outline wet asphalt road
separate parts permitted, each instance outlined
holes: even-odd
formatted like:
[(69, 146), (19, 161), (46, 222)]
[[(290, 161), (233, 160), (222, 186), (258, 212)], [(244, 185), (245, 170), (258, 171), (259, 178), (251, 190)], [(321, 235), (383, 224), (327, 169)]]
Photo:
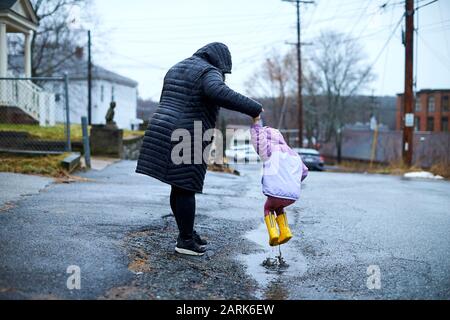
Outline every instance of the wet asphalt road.
[[(208, 172), (204, 193), (197, 196), (197, 230), (210, 241), (210, 249), (205, 257), (181, 257), (173, 252), (176, 229), (168, 204), (169, 187), (155, 180), (134, 173), (135, 162), (122, 161), (103, 170), (79, 174), (91, 180), (66, 184), (52, 183), (44, 178), (1, 175), (0, 224), (0, 299), (166, 299), (170, 298), (215, 299), (273, 298), (284, 299), (450, 299), (450, 183), (443, 181), (406, 180), (398, 177), (375, 175), (312, 172), (304, 184), (302, 199), (288, 209), (288, 215), (294, 238), (280, 249), (290, 267), (280, 270), (268, 270), (260, 265), (266, 257), (278, 255), (278, 249), (268, 248), (262, 217), (263, 197), (260, 192), (259, 167), (252, 165), (240, 166), (241, 176)], [(65, 284), (69, 275), (65, 272), (70, 265), (80, 266), (81, 289), (69, 290)], [(380, 270), (380, 289), (367, 289), (367, 269), (374, 266)]]

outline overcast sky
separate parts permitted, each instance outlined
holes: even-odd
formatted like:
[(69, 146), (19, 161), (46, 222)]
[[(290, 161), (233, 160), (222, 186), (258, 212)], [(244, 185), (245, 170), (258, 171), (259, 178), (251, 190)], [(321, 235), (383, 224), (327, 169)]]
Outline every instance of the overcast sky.
[[(190, 56), (200, 47), (210, 42), (219, 41), (228, 45), (233, 57), (233, 73), (227, 80), (229, 86), (238, 91), (246, 92), (245, 83), (261, 64), (266, 54), (274, 49), (284, 51), (292, 48), (285, 42), (294, 42), (296, 38), (296, 10), (293, 4), (276, 0), (94, 0), (99, 25), (93, 30), (94, 63), (139, 81), (139, 96), (159, 100), (163, 78), (168, 68), (179, 61)], [(401, 0), (316, 0), (316, 5), (302, 5), (302, 41), (312, 42), (321, 30), (336, 30), (357, 38), (365, 49), (368, 64), (374, 63), (374, 71), (377, 77), (367, 94), (392, 95), (403, 91), (404, 49), (401, 43), (401, 28), (399, 28), (387, 46), (383, 49), (396, 24), (401, 18), (404, 8)], [(450, 0), (440, 0), (419, 10), (417, 88), (450, 88)], [(432, 0), (418, 0), (419, 6), (426, 4)], [(311, 47), (303, 46), (305, 55)], [(379, 7), (385, 3), (389, 3), (384, 10)]]

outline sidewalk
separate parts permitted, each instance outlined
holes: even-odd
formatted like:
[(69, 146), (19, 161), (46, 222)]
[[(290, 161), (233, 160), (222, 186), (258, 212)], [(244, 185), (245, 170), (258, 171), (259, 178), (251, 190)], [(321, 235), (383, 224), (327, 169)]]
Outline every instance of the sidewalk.
[(36, 194), (47, 186), (52, 183), (53, 179), (49, 178), (42, 177), (30, 175), (17, 174), (0, 172), (0, 212), (13, 206), (14, 206), (14, 202), (20, 200), (22, 197), (29, 196)]

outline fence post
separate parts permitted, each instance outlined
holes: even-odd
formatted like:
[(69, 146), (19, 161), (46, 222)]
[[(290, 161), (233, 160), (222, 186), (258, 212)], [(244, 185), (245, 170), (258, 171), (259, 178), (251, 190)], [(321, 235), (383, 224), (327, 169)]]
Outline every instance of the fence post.
[(372, 168), (374, 160), (376, 159), (376, 153), (378, 142), (378, 126), (377, 124), (374, 130), (371, 150), (370, 163), (369, 168)]
[(83, 140), (84, 156), (86, 165), (87, 168), (91, 168), (90, 149), (88, 129), (88, 122), (87, 117), (83, 116), (84, 117), (81, 117), (82, 130)]
[(67, 73), (64, 73), (64, 84), (65, 98), (66, 118), (66, 151), (71, 152), (72, 150), (71, 144), (70, 129), (71, 124), (70, 121), (69, 95), (68, 82), (68, 77)]

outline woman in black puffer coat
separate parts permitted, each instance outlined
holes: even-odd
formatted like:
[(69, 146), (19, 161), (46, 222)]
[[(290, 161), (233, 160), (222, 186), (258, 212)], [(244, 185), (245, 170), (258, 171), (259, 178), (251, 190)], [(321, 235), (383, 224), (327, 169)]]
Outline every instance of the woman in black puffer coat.
[[(232, 65), (231, 55), (227, 46), (221, 43), (211, 43), (198, 50), (193, 56), (182, 61), (173, 66), (167, 73), (165, 77), (159, 106), (152, 118), (146, 131), (137, 166), (136, 172), (153, 177), (172, 186), (170, 201), (171, 208), (175, 216), (180, 233), (175, 251), (187, 254), (202, 255), (205, 251), (206, 242), (200, 238), (194, 230), (195, 208), (195, 193), (202, 192), (207, 165), (203, 159), (201, 164), (195, 164), (193, 160), (189, 163), (174, 164), (171, 158), (172, 148), (180, 142), (170, 140), (175, 129), (187, 129), (191, 135), (192, 143), (194, 136), (194, 121), (201, 121), (203, 132), (214, 127), (220, 106), (221, 107), (244, 113), (254, 118), (261, 113), (262, 107), (259, 103), (232, 90), (224, 82), (225, 74), (231, 73)], [(203, 151), (210, 142), (205, 141), (202, 145), (202, 150), (195, 150), (195, 145), (191, 143), (192, 157), (197, 152), (203, 155)]]

